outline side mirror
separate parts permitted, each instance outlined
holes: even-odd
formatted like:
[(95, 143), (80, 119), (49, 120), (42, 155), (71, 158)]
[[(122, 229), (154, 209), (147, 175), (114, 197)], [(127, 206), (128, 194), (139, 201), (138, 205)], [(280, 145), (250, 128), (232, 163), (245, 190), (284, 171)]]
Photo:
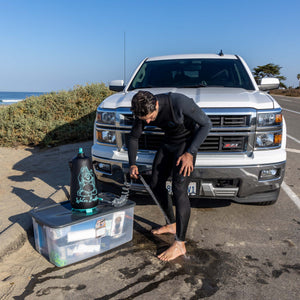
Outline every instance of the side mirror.
[(260, 90), (264, 91), (269, 90), (276, 89), (278, 88), (280, 83), (278, 78), (262, 78), (259, 85), (258, 86)]
[(113, 91), (119, 92), (124, 90), (125, 86), (124, 84), (124, 80), (114, 80), (110, 82), (109, 85), (109, 89)]

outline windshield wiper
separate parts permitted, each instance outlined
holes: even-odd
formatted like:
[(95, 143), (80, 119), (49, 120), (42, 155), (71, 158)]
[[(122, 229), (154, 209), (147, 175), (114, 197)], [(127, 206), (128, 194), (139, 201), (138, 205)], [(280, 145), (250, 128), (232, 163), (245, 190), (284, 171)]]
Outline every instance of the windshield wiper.
[(203, 87), (207, 87), (207, 84), (198, 84), (194, 85), (189, 85), (177, 87), (180, 88), (196, 88)]
[(145, 88), (153, 88), (153, 86), (149, 86), (151, 85), (148, 86), (134, 87), (129, 88), (128, 90), (144, 89)]
[(180, 86), (174, 86), (170, 85), (162, 86), (158, 86), (150, 85), (144, 86), (133, 88), (127, 89), (130, 90), (140, 89), (149, 88), (192, 88), (207, 87), (207, 84), (202, 84), (203, 83), (199, 84), (192, 85)]

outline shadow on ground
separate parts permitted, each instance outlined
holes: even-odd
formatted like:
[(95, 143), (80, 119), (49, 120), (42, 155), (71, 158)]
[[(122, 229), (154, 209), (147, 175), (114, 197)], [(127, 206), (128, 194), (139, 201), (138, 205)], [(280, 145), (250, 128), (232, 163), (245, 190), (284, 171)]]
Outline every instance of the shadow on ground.
[[(92, 141), (66, 145), (43, 150), (35, 148), (29, 148), (25, 150), (32, 152), (31, 155), (20, 161), (13, 166), (13, 170), (19, 171), (21, 175), (14, 175), (9, 177), (14, 194), (24, 202), (31, 208), (44, 207), (56, 203), (52, 196), (58, 191), (63, 191), (64, 198), (59, 201), (68, 200), (68, 191), (66, 188), (70, 182), (70, 175), (69, 162), (73, 157), (77, 155), (78, 148), (82, 147), (86, 155), (91, 156), (91, 151)], [(199, 199), (191, 198), (191, 204), (192, 208), (216, 208), (228, 206), (232, 203), (227, 200), (218, 199), (214, 200), (208, 199)], [(21, 214), (13, 215), (8, 219), (13, 223), (19, 223), (24, 229), (32, 222), (29, 214), (26, 212)], [(149, 195), (145, 194), (133, 194), (128, 197), (137, 203), (135, 205), (151, 205), (155, 206), (155, 203)], [(114, 193), (120, 196), (121, 188)], [(41, 197), (40, 194), (48, 196), (46, 197)], [(98, 191), (103, 189), (98, 187)]]
[[(67, 187), (70, 185), (70, 173), (69, 162), (73, 157), (77, 155), (78, 148), (82, 147), (85, 153), (90, 156), (92, 141), (75, 144), (71, 144), (48, 149), (29, 148), (25, 149), (32, 154), (13, 165), (12, 170), (18, 171), (14, 174), (21, 174), (9, 176), (10, 184), (12, 187), (12, 193), (33, 209), (38, 207), (41, 208), (58, 202), (67, 200), (69, 197), (69, 192)], [(31, 224), (31, 218), (28, 212), (23, 213), (10, 216), (9, 219), (12, 223), (19, 223), (27, 232)]]

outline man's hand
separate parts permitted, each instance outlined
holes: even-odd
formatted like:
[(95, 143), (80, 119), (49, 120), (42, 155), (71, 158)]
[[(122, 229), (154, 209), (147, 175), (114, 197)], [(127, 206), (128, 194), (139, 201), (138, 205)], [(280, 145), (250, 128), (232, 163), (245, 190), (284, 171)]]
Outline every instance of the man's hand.
[(191, 176), (190, 175), (193, 170), (193, 157), (190, 153), (186, 152), (178, 158), (176, 165), (177, 167), (181, 162), (180, 174), (184, 173), (183, 174), (184, 178), (187, 174), (187, 176)]
[(136, 165), (132, 165), (131, 167), (130, 165), (130, 171), (129, 169), (130, 173), (130, 177), (136, 179), (138, 179), (139, 171), (138, 172), (138, 167)]

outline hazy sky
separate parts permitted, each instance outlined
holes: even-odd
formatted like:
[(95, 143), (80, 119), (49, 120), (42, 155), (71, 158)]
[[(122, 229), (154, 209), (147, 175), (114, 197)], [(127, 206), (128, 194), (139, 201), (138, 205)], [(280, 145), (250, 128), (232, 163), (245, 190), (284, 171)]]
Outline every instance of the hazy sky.
[(294, 87), (298, 85), (297, 75), (300, 71), (300, 0), (253, 0), (249, 1), (233, 0), (222, 1), (182, 0), (154, 0), (150, 1), (134, 0), (0, 0), (0, 91), (51, 91), (68, 90), (79, 84), (102, 82), (106, 84), (113, 79), (124, 79), (124, 31), (126, 38), (126, 76), (127, 80), (142, 59), (149, 56), (186, 53), (217, 53), (222, 49), (224, 53), (241, 55), (252, 69), (257, 66), (272, 63), (280, 65), (282, 75), (288, 77), (284, 84)]

